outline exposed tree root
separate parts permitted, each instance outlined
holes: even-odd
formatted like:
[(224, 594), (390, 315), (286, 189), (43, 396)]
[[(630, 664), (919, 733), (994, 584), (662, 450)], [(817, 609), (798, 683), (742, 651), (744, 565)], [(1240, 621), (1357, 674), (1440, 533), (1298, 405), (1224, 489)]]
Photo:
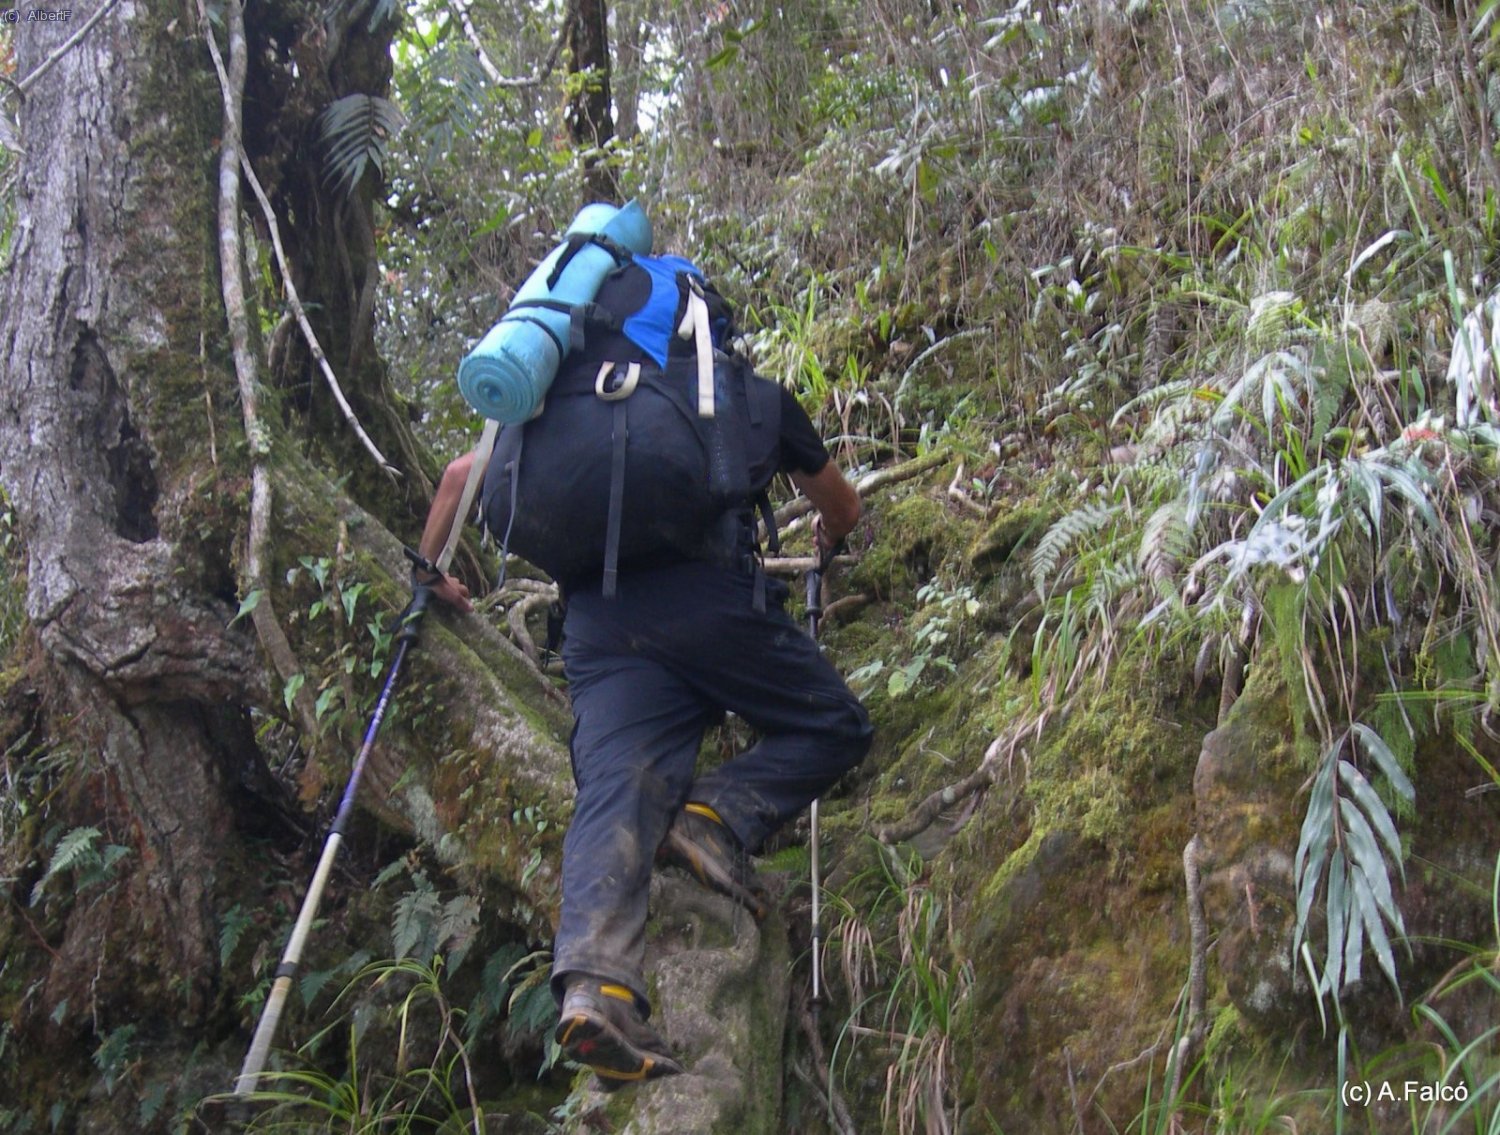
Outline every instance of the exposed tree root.
[(846, 1104), (834, 1084), (829, 1061), (817, 1026), (806, 1001), (801, 1001), (798, 1012), (799, 1022), (810, 1047), (812, 1059), (817, 1067), (826, 1071), (822, 1080), (815, 1079), (797, 1065), (796, 1070), (805, 1083), (816, 1090), (826, 1101), (837, 1135), (855, 1135), (856, 1129)]
[(968, 776), (931, 794), (901, 820), (875, 828), (875, 836), (881, 843), (889, 845), (911, 839), (934, 823), (941, 813), (995, 783), (1003, 757), (1007, 767), (1014, 758), (1023, 738), (1038, 733), (1046, 719), (1044, 715), (1036, 720), (1027, 719), (1019, 722), (1006, 733), (991, 742), (979, 764)]
[(1175, 1101), (1181, 1085), (1182, 1072), (1201, 1046), (1204, 1032), (1204, 1010), (1206, 995), (1206, 968), (1207, 930), (1201, 895), (1201, 882), (1197, 859), (1200, 846), (1196, 833), (1186, 844), (1183, 853), (1190, 935), (1190, 958), (1187, 1011), (1182, 1033), (1173, 1048), (1166, 1101)]

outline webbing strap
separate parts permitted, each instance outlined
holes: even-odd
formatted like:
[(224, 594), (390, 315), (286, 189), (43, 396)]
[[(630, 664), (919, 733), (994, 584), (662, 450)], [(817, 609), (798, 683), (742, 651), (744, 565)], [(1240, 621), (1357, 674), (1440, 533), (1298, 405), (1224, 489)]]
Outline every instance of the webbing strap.
[[(555, 332), (543, 321), (525, 314), (518, 314), (514, 307), (504, 318), (505, 321), (517, 321), (529, 323), (541, 329), (553, 342), (556, 346), (560, 357), (566, 353), (566, 347)], [(544, 306), (540, 304), (527, 304), (519, 306)]]
[(474, 454), (449, 534), (437, 558), (435, 565), (439, 571), (446, 571), (456, 551), (470, 509), (486, 472), (500, 424), (493, 419), (488, 419)]
[(642, 365), (638, 362), (626, 363), (624, 377), (618, 386), (611, 388), (608, 383), (622, 364), (607, 361), (602, 363), (597, 374), (594, 388), (597, 396), (603, 401), (618, 401), (629, 397), (638, 386)]
[(605, 598), (612, 598), (616, 595), (624, 490), (626, 449), (628, 433), (627, 414), (628, 400), (622, 399), (614, 402), (612, 437), (613, 446), (602, 593)]
[(501, 539), (500, 556), (500, 566), (495, 589), (498, 593), (504, 586), (508, 569), (508, 546), (518, 509), (518, 489), (521, 459), (525, 434), (523, 429), (518, 439), (515, 457), (507, 465), (510, 478), (509, 515), (506, 526), (506, 530)]
[(677, 330), (679, 338), (695, 340), (698, 386), (698, 413), (700, 417), (712, 419), (715, 415), (713, 348), (707, 302), (700, 282), (695, 276), (687, 276), (688, 294), (683, 318)]
[(779, 534), (775, 519), (775, 515), (767, 492), (763, 489), (759, 494), (755, 503), (767, 531), (767, 550), (774, 555), (779, 553), (781, 549)]
[(633, 258), (633, 253), (602, 233), (568, 233), (564, 239), (565, 250), (549, 275), (547, 281), (548, 291), (555, 289), (563, 272), (574, 257), (588, 244), (596, 245), (610, 254), (618, 264), (624, 264)]

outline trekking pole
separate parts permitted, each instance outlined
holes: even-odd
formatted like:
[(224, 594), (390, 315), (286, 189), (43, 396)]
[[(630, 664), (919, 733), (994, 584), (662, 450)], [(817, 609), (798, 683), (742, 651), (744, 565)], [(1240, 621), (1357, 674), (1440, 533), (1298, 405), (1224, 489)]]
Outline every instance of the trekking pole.
[[(396, 649), (385, 681), (302, 906), (286, 946), (233, 1093), (241, 1098), (251, 1093), (267, 1062), (273, 1038), (301, 958), (302, 952), (352, 813), (359, 785), (408, 652), (419, 636), (419, 625), (432, 595), (432, 586), (416, 584), (396, 637)], [(488, 458), (487, 449), (493, 444), (495, 431), (491, 422), (486, 428), (454, 519), (454, 534), (460, 530)], [(436, 564), (427, 564), (418, 553), (405, 549), (412, 563), (442, 572), (451, 558), (458, 539), (452, 533)]]
[[(810, 806), (811, 884), (811, 931), (812, 1007), (815, 1015), (823, 1002), (821, 951), (821, 899), (819, 799), (815, 798)], [(824, 573), (832, 562), (835, 550), (819, 555), (817, 566), (809, 570), (806, 579), (806, 608), (810, 637), (817, 642), (823, 612), (822, 593)]]

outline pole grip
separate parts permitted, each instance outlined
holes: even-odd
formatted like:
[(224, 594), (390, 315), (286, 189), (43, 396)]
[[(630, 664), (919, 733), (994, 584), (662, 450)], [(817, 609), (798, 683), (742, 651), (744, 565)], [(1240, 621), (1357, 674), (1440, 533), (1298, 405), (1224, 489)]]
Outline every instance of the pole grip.
[(412, 643), (418, 638), (420, 631), (420, 624), (433, 595), (433, 588), (426, 584), (414, 584), (411, 601), (402, 613), (400, 627), (395, 640), (399, 643)]
[(806, 613), (816, 628), (816, 621), (821, 618), (823, 612), (822, 605), (822, 593), (823, 567), (809, 570), (806, 577)]

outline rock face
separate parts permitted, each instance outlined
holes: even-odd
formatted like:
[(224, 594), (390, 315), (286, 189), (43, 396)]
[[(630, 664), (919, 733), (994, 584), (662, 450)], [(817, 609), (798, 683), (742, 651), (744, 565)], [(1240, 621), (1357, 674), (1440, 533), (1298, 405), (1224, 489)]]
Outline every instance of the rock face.
[[(1218, 938), (1212, 964), (1241, 1019), (1261, 1035), (1290, 1044), (1300, 1035), (1318, 1046), (1319, 1016), (1305, 968), (1294, 963), (1291, 948), (1296, 916), (1293, 860), (1306, 807), (1313, 749), (1294, 744), (1293, 713), (1274, 666), (1262, 666), (1220, 726), (1205, 737), (1194, 777), (1195, 823), (1200, 843), (1204, 906), (1210, 933)], [(1417, 742), (1412, 763), (1419, 799), (1414, 817), (1395, 816), (1403, 840), (1404, 872), (1392, 866), (1392, 880), (1409, 941), (1394, 943), (1400, 999), (1369, 958), (1361, 980), (1341, 995), (1346, 1015), (1363, 1047), (1378, 1050), (1411, 1038), (1411, 1003), (1431, 995), (1461, 956), (1441, 943), (1482, 941), (1493, 934), (1488, 924), (1495, 847), (1500, 844), (1500, 814), (1490, 794), (1470, 791), (1485, 776), (1473, 759), (1442, 735)], [(1321, 891), (1313, 904), (1308, 933), (1315, 961), (1322, 962), (1324, 935)], [(1437, 997), (1439, 1011), (1467, 1018), (1472, 1004), (1443, 1004), (1467, 999)]]
[(787, 929), (777, 912), (760, 925), (736, 905), (673, 873), (659, 873), (653, 881), (651, 900), (654, 917), (648, 945), (647, 974), (655, 1010), (653, 1022), (683, 1057), (688, 1073), (611, 1094), (591, 1089), (583, 1110), (565, 1129), (568, 1133), (608, 1131), (626, 1135), (773, 1135), (781, 1132), (782, 1050), (789, 985)]
[(1291, 1031), (1310, 1014), (1316, 1017), (1304, 971), (1293, 967), (1291, 945), (1295, 919), (1295, 899), (1292, 865), (1301, 818), (1296, 788), (1308, 773), (1297, 768), (1291, 736), (1291, 716), (1276, 688), (1254, 680), (1220, 727), (1205, 736), (1194, 779), (1194, 799), (1205, 912), (1210, 931), (1218, 935), (1217, 963), (1232, 1001), (1248, 1022), (1267, 1029)]

